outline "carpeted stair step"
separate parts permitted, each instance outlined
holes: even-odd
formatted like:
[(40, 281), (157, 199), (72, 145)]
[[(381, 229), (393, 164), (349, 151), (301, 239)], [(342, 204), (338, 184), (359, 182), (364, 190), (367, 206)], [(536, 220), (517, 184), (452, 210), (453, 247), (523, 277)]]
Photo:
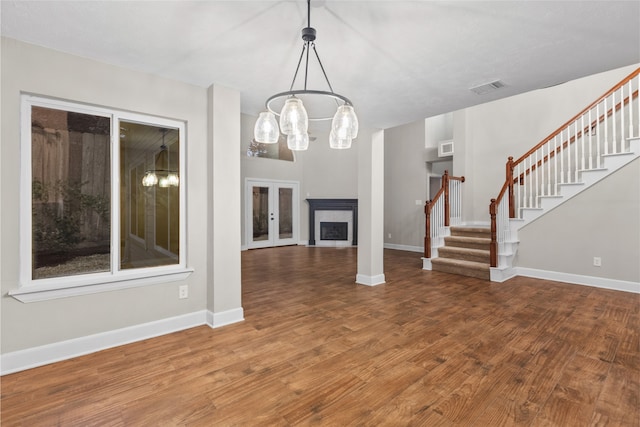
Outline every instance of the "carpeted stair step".
[(490, 267), (488, 263), (482, 263), (439, 257), (432, 259), (432, 270), (448, 273), (455, 274), (487, 280), (490, 280)]
[(468, 237), (458, 236), (449, 236), (444, 238), (445, 246), (448, 247), (458, 247), (472, 249), (485, 250), (489, 250), (491, 240), (488, 238)]
[(457, 227), (451, 227), (450, 230), (451, 236), (469, 237), (484, 238), (490, 239), (491, 234), (489, 228), (477, 227), (461, 227), (455, 226)]
[(490, 264), (490, 251), (488, 250), (472, 249), (460, 247), (445, 246), (438, 249), (438, 256), (443, 258), (456, 259), (465, 261), (469, 261)]

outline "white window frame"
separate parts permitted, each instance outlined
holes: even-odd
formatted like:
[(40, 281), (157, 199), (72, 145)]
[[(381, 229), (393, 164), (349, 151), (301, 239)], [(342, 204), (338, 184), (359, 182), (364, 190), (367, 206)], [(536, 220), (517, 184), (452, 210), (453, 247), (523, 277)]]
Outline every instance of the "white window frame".
[[(186, 186), (186, 125), (184, 121), (83, 104), (28, 94), (21, 94), (21, 165), (20, 188), (20, 280), (19, 287), (9, 292), (11, 296), (23, 302), (39, 301), (161, 283), (186, 279), (194, 270), (187, 267)], [(32, 199), (31, 114), (33, 106), (49, 108), (107, 117), (111, 120), (110, 154), (111, 158), (111, 271), (32, 280)], [(178, 129), (180, 137), (180, 154), (179, 165), (181, 173), (180, 180), (180, 252), (177, 264), (162, 266), (121, 270), (119, 266), (120, 254), (120, 228), (125, 225), (120, 223), (120, 132), (119, 128), (121, 120), (163, 127)]]

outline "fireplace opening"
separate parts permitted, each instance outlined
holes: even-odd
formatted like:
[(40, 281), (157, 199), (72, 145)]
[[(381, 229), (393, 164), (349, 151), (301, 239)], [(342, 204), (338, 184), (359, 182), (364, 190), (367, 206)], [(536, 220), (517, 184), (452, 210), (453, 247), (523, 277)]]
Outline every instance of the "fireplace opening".
[(320, 222), (320, 240), (348, 240), (348, 222)]

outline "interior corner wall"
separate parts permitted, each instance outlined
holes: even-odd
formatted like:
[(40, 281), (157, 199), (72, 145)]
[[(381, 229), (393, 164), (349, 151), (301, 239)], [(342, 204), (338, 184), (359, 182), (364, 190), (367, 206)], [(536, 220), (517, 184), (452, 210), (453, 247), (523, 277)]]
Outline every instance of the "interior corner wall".
[(538, 90), (482, 104), (454, 113), (454, 139), (455, 143), (454, 164), (454, 174), (464, 175), (466, 179), (463, 190), (463, 199), (464, 221), (470, 223), (489, 223), (488, 208), (491, 199), (497, 197), (505, 179), (505, 165), (509, 155), (517, 159), (601, 96), (639, 66), (633, 65), (571, 81), (554, 87)]
[[(106, 64), (9, 39), (2, 38), (1, 61), (1, 131), (0, 158), (1, 190), (0, 207), (2, 214), (0, 226), (1, 237), (1, 350), (3, 354), (111, 331), (205, 310), (207, 287), (207, 212), (207, 94), (206, 89)], [(18, 208), (20, 199), (19, 179), (20, 171), (20, 96), (22, 92), (182, 120), (187, 124), (187, 230), (187, 263), (194, 271), (187, 280), (24, 304), (8, 296), (7, 292), (18, 287), (19, 281), (20, 212)], [(189, 299), (178, 299), (178, 285), (189, 285)]]
[[(515, 262), (516, 266), (552, 272), (558, 272), (640, 283), (640, 159), (637, 159), (519, 230), (518, 235), (520, 242)], [(600, 257), (602, 262), (601, 268), (593, 265), (593, 257)]]
[(420, 120), (408, 124), (384, 130), (384, 178), (384, 242), (388, 246), (421, 252), (424, 245), (424, 203), (427, 196), (427, 169), (424, 156), (425, 150), (425, 120)]

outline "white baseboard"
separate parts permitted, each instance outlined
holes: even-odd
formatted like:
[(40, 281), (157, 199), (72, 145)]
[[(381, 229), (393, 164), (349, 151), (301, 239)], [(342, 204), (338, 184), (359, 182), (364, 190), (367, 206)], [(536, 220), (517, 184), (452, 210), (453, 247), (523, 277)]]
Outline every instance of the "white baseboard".
[(3, 354), (0, 358), (0, 375), (8, 374), (64, 360), (131, 343), (206, 324), (207, 318), (207, 310), (202, 310), (196, 312), (115, 330), (45, 345)]
[(421, 253), (424, 253), (424, 247), (420, 246), (401, 245), (397, 244), (386, 243), (382, 246), (386, 249), (389, 249), (405, 251)]
[(239, 322), (244, 321), (243, 312), (243, 307), (216, 313), (208, 310), (206, 315), (207, 319), (207, 323), (211, 328), (216, 328)]
[(640, 283), (635, 282), (604, 278), (592, 276), (588, 276), (559, 272), (541, 270), (522, 267), (515, 267), (517, 275), (542, 279), (595, 287), (620, 291), (635, 293), (640, 293)]
[(382, 284), (386, 283), (385, 282), (385, 275), (383, 274), (376, 275), (374, 276), (370, 276), (361, 274), (357, 274), (356, 279), (356, 283), (368, 286), (374, 286)]
[(422, 258), (423, 264), (423, 270), (432, 270), (432, 264), (431, 262), (432, 258), (424, 258), (424, 257)]

